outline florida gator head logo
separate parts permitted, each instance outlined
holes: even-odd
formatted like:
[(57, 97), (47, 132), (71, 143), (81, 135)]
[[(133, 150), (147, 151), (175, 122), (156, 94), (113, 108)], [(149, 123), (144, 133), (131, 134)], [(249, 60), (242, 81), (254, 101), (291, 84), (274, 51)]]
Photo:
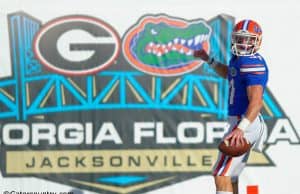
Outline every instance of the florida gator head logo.
[(194, 70), (202, 65), (203, 61), (193, 58), (193, 51), (202, 48), (209, 52), (210, 47), (209, 40), (211, 33), (211, 28), (204, 20), (189, 21), (164, 15), (148, 16), (150, 15), (142, 17), (138, 23), (137, 23), (125, 34), (123, 44), (123, 52), (129, 63), (138, 70), (152, 75), (167, 76), (174, 76), (181, 75)]

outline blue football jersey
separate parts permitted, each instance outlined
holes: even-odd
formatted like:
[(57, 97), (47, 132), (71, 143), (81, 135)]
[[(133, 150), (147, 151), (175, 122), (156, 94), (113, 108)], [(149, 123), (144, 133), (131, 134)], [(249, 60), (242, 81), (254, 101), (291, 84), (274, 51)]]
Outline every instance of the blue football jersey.
[(265, 61), (262, 56), (257, 53), (255, 55), (249, 56), (233, 56), (230, 61), (229, 66), (228, 72), (229, 90), (229, 97), (228, 101), (229, 111), (229, 115), (241, 115), (245, 113), (247, 109), (249, 102), (247, 94), (247, 87), (253, 85), (262, 85), (264, 90), (268, 80), (268, 69)]

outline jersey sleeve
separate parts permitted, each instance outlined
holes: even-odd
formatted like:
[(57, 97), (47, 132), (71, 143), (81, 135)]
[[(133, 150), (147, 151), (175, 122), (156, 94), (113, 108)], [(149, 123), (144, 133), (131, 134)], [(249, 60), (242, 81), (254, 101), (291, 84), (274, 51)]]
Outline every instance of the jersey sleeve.
[(241, 76), (242, 76), (246, 86), (257, 85), (261, 85), (264, 87), (266, 86), (268, 79), (268, 70), (266, 66), (262, 64), (255, 64), (257, 65), (246, 66), (242, 66), (240, 69)]

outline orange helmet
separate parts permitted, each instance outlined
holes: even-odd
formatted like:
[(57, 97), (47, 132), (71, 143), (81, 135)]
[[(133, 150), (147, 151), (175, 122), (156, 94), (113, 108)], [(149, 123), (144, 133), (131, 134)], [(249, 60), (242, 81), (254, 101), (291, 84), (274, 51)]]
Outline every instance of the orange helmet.
[(233, 54), (239, 56), (247, 56), (255, 54), (259, 49), (261, 44), (262, 38), (262, 31), (260, 26), (255, 21), (251, 20), (243, 20), (239, 22), (235, 25), (235, 26), (232, 33), (232, 39), (231, 41), (232, 45), (231, 49)]

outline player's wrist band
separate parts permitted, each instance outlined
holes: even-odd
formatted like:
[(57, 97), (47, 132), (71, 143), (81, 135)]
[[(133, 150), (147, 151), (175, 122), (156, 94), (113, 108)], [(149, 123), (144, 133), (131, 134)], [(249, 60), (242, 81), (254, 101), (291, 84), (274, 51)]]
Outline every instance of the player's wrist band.
[(250, 120), (245, 117), (239, 122), (239, 123), (237, 127), (238, 128), (242, 130), (243, 131), (244, 131), (248, 128), (251, 123)]
[(214, 60), (216, 59), (212, 58), (214, 57), (210, 58), (209, 59), (207, 62), (213, 69), (216, 65), (217, 67), (218, 62)]

